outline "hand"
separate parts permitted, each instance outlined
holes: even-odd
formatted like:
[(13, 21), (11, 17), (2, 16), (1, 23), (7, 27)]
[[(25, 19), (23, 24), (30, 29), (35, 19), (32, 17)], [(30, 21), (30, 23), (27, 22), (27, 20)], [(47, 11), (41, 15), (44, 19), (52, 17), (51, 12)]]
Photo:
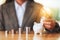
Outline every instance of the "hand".
[(51, 19), (47, 19), (43, 21), (43, 25), (46, 29), (50, 30), (54, 29), (56, 21), (55, 23), (55, 20)]

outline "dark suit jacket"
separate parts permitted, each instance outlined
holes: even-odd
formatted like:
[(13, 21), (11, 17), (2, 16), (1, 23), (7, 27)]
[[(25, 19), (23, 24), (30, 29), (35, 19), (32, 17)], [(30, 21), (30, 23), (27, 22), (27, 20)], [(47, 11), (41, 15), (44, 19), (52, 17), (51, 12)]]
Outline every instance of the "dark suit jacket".
[[(15, 5), (14, 7), (14, 2), (10, 2), (10, 3), (5, 4), (1, 6), (0, 11), (0, 30), (12, 30), (10, 29), (18, 30), (19, 27), (17, 18), (16, 14)], [(26, 6), (26, 10), (24, 16), (23, 21), (22, 25), (23, 23), (22, 28), (22, 30), (24, 30), (26, 26), (31, 27), (32, 29), (33, 25), (34, 22), (39, 22), (40, 21), (40, 17), (39, 13), (40, 15), (40, 10), (43, 6), (40, 4), (38, 4), (34, 2), (28, 1), (27, 5)]]

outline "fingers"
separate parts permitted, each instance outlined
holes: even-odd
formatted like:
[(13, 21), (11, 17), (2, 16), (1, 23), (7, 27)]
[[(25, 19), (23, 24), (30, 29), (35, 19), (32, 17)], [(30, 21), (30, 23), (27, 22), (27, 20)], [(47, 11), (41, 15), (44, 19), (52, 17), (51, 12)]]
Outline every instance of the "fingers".
[(44, 20), (43, 25), (46, 29), (53, 29), (55, 25), (55, 21), (51, 19), (51, 21), (49, 18), (48, 20)]
[(44, 22), (42, 23), (50, 25), (52, 23), (50, 22)]

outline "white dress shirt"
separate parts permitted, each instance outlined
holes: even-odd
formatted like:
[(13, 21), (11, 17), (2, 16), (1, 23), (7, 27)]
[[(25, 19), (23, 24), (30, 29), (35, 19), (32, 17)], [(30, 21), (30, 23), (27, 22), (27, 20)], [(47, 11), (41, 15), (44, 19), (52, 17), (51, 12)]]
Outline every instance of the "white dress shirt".
[(19, 5), (15, 0), (14, 5), (15, 3), (15, 8), (18, 21), (19, 26), (21, 27), (22, 25), (22, 23), (25, 11), (26, 7), (27, 1), (25, 2), (21, 5)]

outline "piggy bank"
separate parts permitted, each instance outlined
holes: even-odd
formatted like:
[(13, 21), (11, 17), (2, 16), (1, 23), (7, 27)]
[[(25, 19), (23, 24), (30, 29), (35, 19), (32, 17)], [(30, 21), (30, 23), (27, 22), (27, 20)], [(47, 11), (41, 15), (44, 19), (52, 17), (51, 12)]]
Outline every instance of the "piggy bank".
[(34, 34), (35, 34), (39, 33), (42, 34), (44, 28), (42, 23), (38, 23), (34, 22), (33, 28)]

